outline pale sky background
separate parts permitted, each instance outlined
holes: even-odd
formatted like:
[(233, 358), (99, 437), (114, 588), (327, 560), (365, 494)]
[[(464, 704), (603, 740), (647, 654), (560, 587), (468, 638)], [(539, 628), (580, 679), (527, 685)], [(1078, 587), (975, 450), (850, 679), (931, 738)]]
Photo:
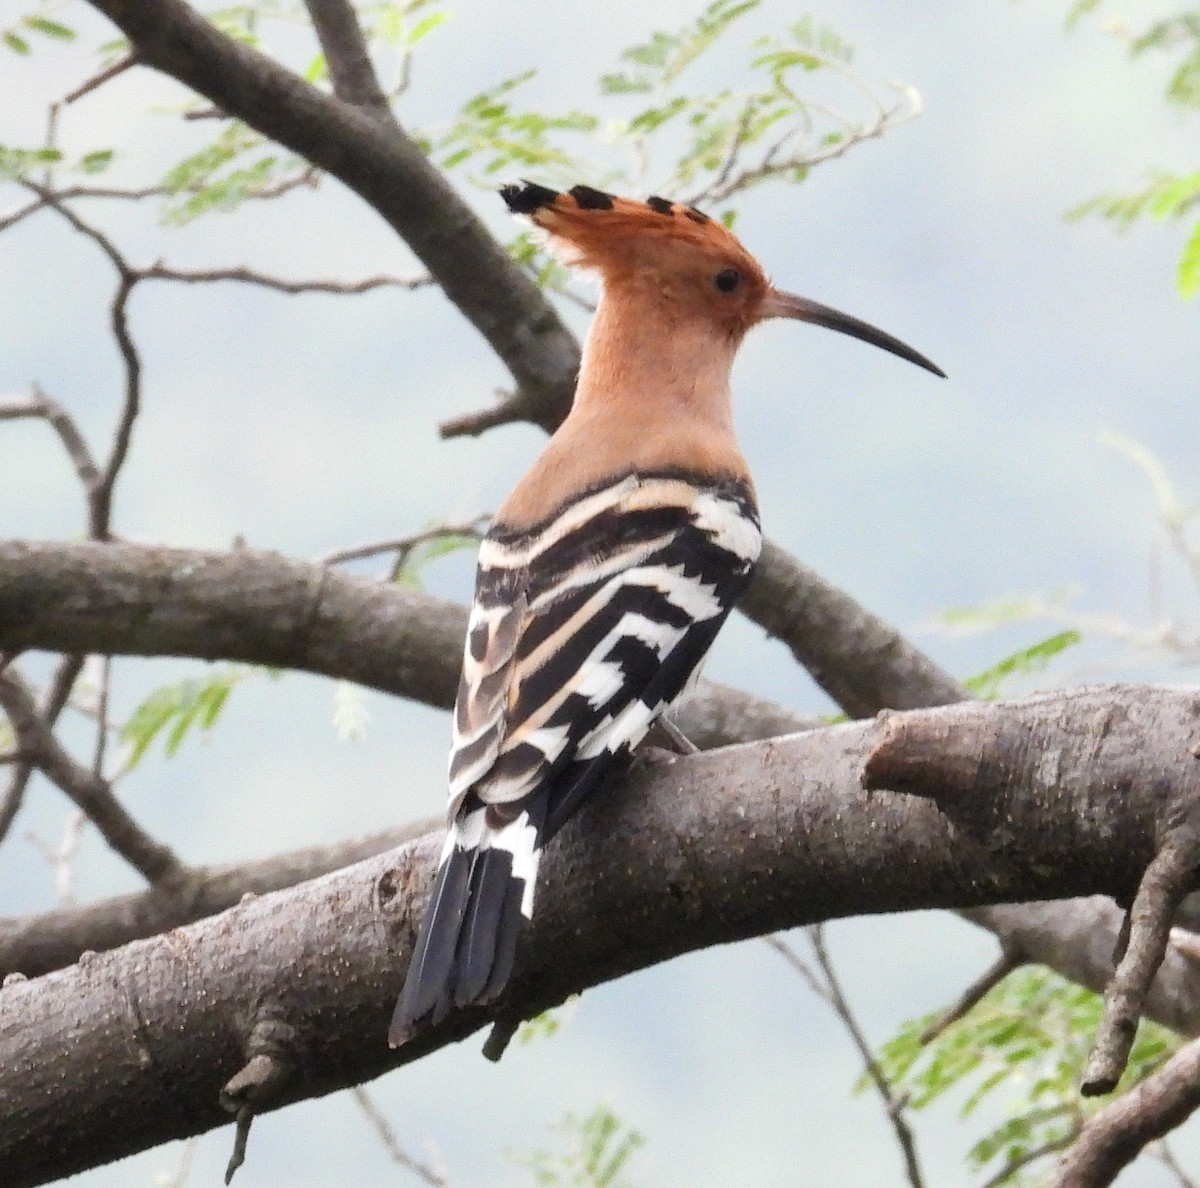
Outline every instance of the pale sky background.
[[(843, 337), (789, 324), (762, 329), (748, 343), (734, 376), (744, 448), (756, 472), (767, 532), (965, 676), (1055, 629), (1042, 622), (962, 641), (925, 627), (941, 609), (1078, 586), (1075, 607), (1147, 619), (1156, 509), (1144, 475), (1097, 439), (1103, 429), (1137, 439), (1164, 460), (1185, 499), (1195, 501), (1196, 313), (1171, 287), (1181, 231), (1149, 225), (1120, 238), (1100, 224), (1065, 225), (1063, 210), (1101, 190), (1139, 182), (1148, 166), (1194, 169), (1196, 126), (1162, 106), (1165, 61), (1133, 63), (1099, 18), (1064, 34), (1065, 2), (943, 4), (826, 0), (815, 12), (857, 47), (859, 73), (874, 84), (900, 79), (922, 92), (923, 118), (816, 171), (802, 187), (767, 187), (741, 202), (739, 231), (779, 284), (873, 321), (934, 358), (951, 376), (945, 382)], [(540, 446), (538, 432), (522, 426), (441, 444), (437, 421), (484, 406), (507, 377), (484, 343), (438, 292), (290, 298), (229, 285), (200, 289), (161, 285), (138, 290), (131, 319), (145, 362), (145, 409), (116, 501), (117, 532), (133, 539), (220, 549), (240, 534), (252, 544), (306, 557), (494, 507)], [(901, 1184), (899, 1156), (875, 1098), (849, 1094), (860, 1067), (845, 1035), (773, 952), (752, 942), (691, 956), (586, 994), (555, 1039), (513, 1049), (496, 1068), (479, 1056), (480, 1035), (371, 1086), (404, 1143), (438, 1147), (456, 1188), (527, 1185), (531, 1177), (507, 1155), (557, 1143), (551, 1123), (604, 1102), (649, 1139), (628, 1173), (638, 1186)], [(219, 729), (164, 764), (156, 753), (121, 788), (132, 811), (190, 861), (228, 861), (351, 835), (441, 809), (448, 724), (445, 715), (367, 694), (370, 728), (361, 743), (336, 739), (330, 682), (294, 676), (249, 681), (235, 693)], [(692, 18), (699, 5), (649, 1), (593, 7), (470, 0), (422, 47), (400, 116), (411, 127), (434, 128), (474, 92), (531, 65), (541, 68), (527, 101), (557, 109), (594, 105), (594, 81), (627, 45)], [(105, 325), (114, 276), (95, 250), (45, 213), (0, 238), (0, 394), (19, 395), (36, 379), (79, 418), (99, 450), (118, 407), (119, 368)], [(256, 265), (293, 278), (414, 270), (406, 249), (364, 204), (328, 181), (318, 192), (165, 231), (151, 209), (89, 208), (136, 262)], [(965, 925), (934, 914), (842, 923), (831, 928), (832, 949), (873, 1042), (882, 1042), (903, 1019), (943, 1006), (992, 959), (994, 942)], [(346, 1094), (258, 1119), (240, 1188), (406, 1184)], [(119, 177), (152, 181), (178, 153), (177, 87), (134, 72), (70, 111), (62, 128), (66, 148), (120, 147)], [(81, 532), (81, 499), (63, 454), (44, 424), (0, 425), (0, 535), (71, 538)], [(66, 92), (90, 70), (86, 47), (41, 46), (29, 61), (0, 56), (0, 144), (37, 143), (47, 100)], [(830, 708), (781, 648), (737, 620), (721, 639), (708, 673), (806, 711)], [(0, 913), (49, 907), (53, 880), (24, 832), (57, 838), (67, 812), (60, 794), (39, 782), (0, 854)], [(931, 1188), (971, 1182), (959, 1160), (978, 1128), (959, 1128), (949, 1107), (915, 1119)], [(750, 38), (785, 26), (799, 10), (768, 0), (704, 67), (703, 81), (737, 87)], [(150, 1185), (179, 1161), (178, 1144), (81, 1177), (86, 1188)], [(78, 863), (78, 894), (88, 899), (137, 885), (92, 835)], [(117, 709), (127, 711), (150, 689), (202, 665), (119, 663)], [(229, 1127), (201, 1139), (189, 1185), (218, 1184), (233, 1138)], [(1114, 650), (1094, 641), (1054, 671), (1061, 681), (1113, 675)], [(460, 557), (429, 572), (437, 592), (466, 598), (470, 565)], [(462, 181), (470, 201), (500, 234), (510, 233), (501, 201)], [(77, 22), (91, 45), (112, 32), (79, 3), (54, 11)], [(1101, 9), (1136, 26), (1163, 9), (1119, 0)], [(1194, 598), (1168, 565), (1167, 600), (1194, 618)], [(1170, 1183), (1151, 1165), (1119, 1181), (1130, 1188)], [(1178, 1146), (1200, 1172), (1193, 1123)], [(11, 186), (0, 193), (0, 213), (21, 200)], [(1195, 675), (1140, 665), (1164, 680)], [(2, 25), (26, 8), (4, 0)]]

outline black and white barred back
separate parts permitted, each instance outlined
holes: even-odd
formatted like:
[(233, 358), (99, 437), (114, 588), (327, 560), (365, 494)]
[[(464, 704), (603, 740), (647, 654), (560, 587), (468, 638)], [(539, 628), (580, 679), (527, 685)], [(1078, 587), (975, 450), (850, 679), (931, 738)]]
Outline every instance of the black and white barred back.
[(722, 624), (749, 580), (762, 543), (753, 495), (746, 484), (674, 473), (630, 474), (583, 494), (548, 521), (528, 531), (513, 534), (496, 525), (481, 546), (450, 757), (450, 827), (432, 896), (388, 1038), (402, 1043), (427, 1016), (437, 1023), (454, 1007), (490, 1001), (504, 988), (512, 968), (520, 920), (531, 916), (540, 850), (590, 793), (615, 758), (635, 748), (658, 716), (690, 688)]

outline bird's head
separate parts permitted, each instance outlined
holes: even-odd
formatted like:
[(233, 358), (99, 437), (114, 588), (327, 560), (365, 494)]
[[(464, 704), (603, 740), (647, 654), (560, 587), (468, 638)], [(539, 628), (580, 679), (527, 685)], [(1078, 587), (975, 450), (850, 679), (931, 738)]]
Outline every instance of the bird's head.
[(657, 301), (681, 318), (700, 320), (739, 340), (756, 323), (779, 316), (813, 323), (851, 335), (900, 356), (939, 375), (945, 374), (921, 354), (877, 328), (826, 306), (772, 287), (762, 267), (727, 227), (695, 208), (652, 196), (644, 202), (615, 196), (581, 185), (563, 193), (529, 182), (502, 187), (501, 195), (513, 213), (525, 216), (549, 236), (551, 245), (568, 264), (598, 272), (608, 292)]

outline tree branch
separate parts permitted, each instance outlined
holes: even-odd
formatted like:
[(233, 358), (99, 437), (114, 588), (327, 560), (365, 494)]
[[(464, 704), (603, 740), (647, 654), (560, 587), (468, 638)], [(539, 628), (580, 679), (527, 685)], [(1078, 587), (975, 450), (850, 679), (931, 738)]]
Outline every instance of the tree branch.
[(380, 86), (354, 8), (345, 0), (304, 0), (324, 53), (335, 95), (344, 102), (363, 109), (395, 125), (390, 105)]
[[(546, 851), (538, 914), (527, 929), (509, 992), (490, 1009), (462, 1012), (395, 1053), (382, 1040), (440, 845), (436, 836), (282, 893), (247, 901), (224, 914), (4, 989), (0, 1026), (0, 1094), (13, 1121), (0, 1132), (0, 1159), (14, 1188), (43, 1182), (163, 1141), (210, 1129), (225, 1119), (217, 1091), (244, 1074), (268, 1023), (287, 1039), (274, 1051), (280, 1074), (254, 1108), (267, 1109), (363, 1081), (472, 1032), (487, 1021), (529, 1017), (581, 989), (696, 948), (843, 915), (1125, 890), (1135, 885), (1155, 851), (1157, 833), (1196, 793), (1174, 757), (1192, 745), (1197, 691), (1109, 685), (1004, 704), (967, 703), (932, 712), (952, 731), (980, 722), (990, 741), (972, 799), (981, 805), (970, 836), (924, 799), (861, 790), (859, 771), (879, 732), (874, 723), (858, 723), (646, 765), (591, 804)], [(1119, 705), (1108, 733), (1098, 738), (1094, 723)], [(94, 1070), (89, 1078), (63, 1076), (67, 1062)], [(1047, 755), (1055, 755), (1055, 781), (1046, 787)]]
[[(324, 93), (260, 52), (227, 37), (181, 0), (148, 0), (132, 5), (120, 0), (90, 0), (133, 42), (141, 62), (176, 79), (228, 112), (337, 177), (378, 211), (420, 258), (451, 301), (480, 330), (517, 381), (519, 415), (549, 428), (559, 423), (570, 403), (578, 361), (578, 346), (542, 292), (509, 257), (445, 179), (398, 124)], [(327, 16), (333, 5), (320, 5)]]
[(1178, 1052), (1160, 1069), (1086, 1121), (1078, 1137), (1061, 1162), (1053, 1181), (1054, 1188), (1100, 1188), (1111, 1183), (1126, 1166), (1133, 1161), (1147, 1144), (1176, 1128), (1200, 1106), (1200, 1040), (1194, 1040)]
[(70, 798), (97, 827), (110, 846), (151, 883), (160, 884), (183, 874), (183, 867), (170, 848), (150, 837), (127, 812), (114, 795), (108, 782), (74, 760), (59, 743), (43, 719), (28, 686), (11, 669), (0, 675), (0, 703), (14, 730), (23, 758), (42, 772)]
[(852, 718), (872, 715), (883, 708), (912, 709), (946, 704), (970, 698), (969, 692), (890, 626), (777, 546), (766, 541), (752, 582), (737, 609), (784, 643), (823, 689)]

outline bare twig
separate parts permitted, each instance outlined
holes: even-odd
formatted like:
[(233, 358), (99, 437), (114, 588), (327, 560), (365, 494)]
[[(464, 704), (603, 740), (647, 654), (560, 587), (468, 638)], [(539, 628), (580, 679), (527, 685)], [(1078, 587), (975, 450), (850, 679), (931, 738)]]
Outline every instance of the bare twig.
[(963, 1018), (997, 985), (1024, 962), (1015, 950), (1002, 943), (1000, 956), (984, 973), (967, 987), (955, 1002), (937, 1019), (927, 1027), (920, 1037), (922, 1043), (929, 1044), (949, 1027)]
[(1015, 1173), (1037, 1161), (1068, 1147), (1075, 1138), (1077, 1131), (1056, 1139), (1052, 1139), (1028, 1150), (1005, 1164), (998, 1172), (982, 1184), (979, 1188), (1000, 1188), (1001, 1185), (1010, 1184)]
[(916, 1149), (915, 1137), (904, 1116), (907, 1105), (907, 1097), (895, 1093), (863, 1033), (845, 995), (825, 944), (823, 924), (805, 929), (821, 972), (821, 978), (777, 934), (764, 938), (804, 979), (817, 996), (827, 1003), (841, 1021), (863, 1061), (868, 1076), (879, 1094), (901, 1150), (908, 1180), (912, 1188), (923, 1188), (924, 1182)]
[(116, 799), (109, 784), (75, 761), (57, 741), (37, 707), (31, 691), (22, 678), (10, 670), (0, 676), (0, 702), (15, 732), (23, 755), (65, 793), (92, 820), (111, 847), (153, 884), (183, 877), (184, 869), (172, 851), (146, 834)]
[(412, 290), (433, 285), (432, 277), (419, 275), (410, 277), (379, 275), (354, 281), (326, 280), (289, 280), (242, 266), (219, 269), (190, 270), (176, 268), (158, 262), (150, 266), (133, 270), (140, 280), (165, 280), (191, 284), (226, 282), (235, 282), (251, 284), (288, 294), (320, 293), (354, 295), (386, 287), (395, 287)]
[(317, 559), (317, 564), (329, 566), (386, 554), (398, 554), (402, 557), (407, 555), (416, 545), (448, 537), (467, 537), (479, 540), (490, 516), (486, 514), (481, 514), (459, 524), (439, 525), (407, 536), (379, 541), (334, 551)]
[(104, 656), (101, 661), (96, 703), (96, 738), (93, 755), (92, 772), (96, 778), (103, 778), (104, 766), (109, 730), (109, 700), (112, 670), (112, 657)]
[(87, 821), (86, 815), (78, 809), (69, 814), (65, 823), (62, 837), (57, 845), (52, 845), (33, 832), (27, 832), (26, 837), (42, 854), (54, 873), (56, 896), (59, 906), (68, 907), (76, 902), (74, 878), (74, 861), (81, 845), (83, 830)]
[(462, 436), (478, 436), (494, 427), (532, 419), (529, 403), (521, 392), (508, 392), (497, 389), (496, 396), (500, 399), (492, 407), (442, 421), (438, 427), (440, 436), (447, 440)]
[(126, 55), (114, 63), (89, 78), (69, 92), (58, 103), (63, 106), (72, 104), (129, 69), (138, 63), (138, 57), (136, 51)]
[[(55, 670), (45, 702), (40, 711), (41, 720), (46, 730), (50, 731), (67, 703), (85, 658), (79, 655), (64, 655)], [(23, 754), (20, 763), (15, 767), (0, 805), (0, 841), (6, 836), (21, 806), (26, 787), (35, 765)], [(0, 667), (0, 680), (4, 680), (4, 674), (8, 670), (13, 654), (6, 652), (7, 660)]]
[(868, 1074), (883, 1101), (887, 1115), (892, 1125), (903, 1155), (907, 1175), (912, 1188), (923, 1188), (923, 1180), (916, 1149), (915, 1139), (904, 1115), (907, 1104), (905, 1096), (897, 1096), (878, 1062), (849, 1005), (825, 945), (823, 925), (817, 925), (806, 930), (828, 987), (829, 1001), (850, 1035), (864, 1062)]
[(88, 446), (77, 424), (61, 405), (35, 383), (32, 387), (32, 395), (28, 400), (0, 405), (0, 420), (24, 418), (37, 418), (45, 420), (57, 434), (65, 449), (87, 494), (100, 479), (99, 472)]
[(396, 1163), (410, 1171), (425, 1183), (438, 1188), (446, 1188), (448, 1181), (438, 1170), (407, 1153), (399, 1142), (387, 1118), (363, 1086), (353, 1086), (350, 1091), (355, 1101), (380, 1139), (390, 1158)]
[(1147, 1148), (1153, 1156), (1159, 1160), (1176, 1178), (1181, 1188), (1200, 1188), (1192, 1177), (1188, 1175), (1178, 1162), (1166, 1139), (1162, 1139)]

